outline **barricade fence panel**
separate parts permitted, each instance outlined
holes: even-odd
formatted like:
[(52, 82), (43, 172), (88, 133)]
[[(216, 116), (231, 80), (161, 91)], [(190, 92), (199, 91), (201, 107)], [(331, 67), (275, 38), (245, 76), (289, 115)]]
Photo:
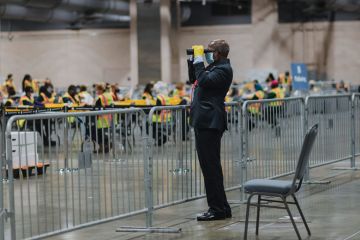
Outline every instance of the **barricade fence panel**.
[[(159, 106), (152, 109), (149, 115), (148, 121), (149, 129), (149, 136), (153, 141), (153, 156), (152, 160), (153, 172), (153, 187), (154, 193), (153, 200), (155, 208), (191, 199), (200, 197), (205, 195), (205, 189), (200, 165), (198, 161), (196, 152), (194, 131), (189, 125), (189, 106), (185, 106), (163, 107)], [(226, 103), (227, 123), (228, 131), (224, 132), (222, 140), (222, 146), (221, 157), (224, 176), (224, 184), (225, 188), (229, 188), (240, 187), (240, 155), (241, 144), (240, 141), (240, 126), (241, 112), (239, 107), (239, 103)]]
[(245, 151), (243, 160), (246, 164), (247, 179), (262, 178), (272, 178), (292, 173), (295, 169), (296, 164), (302, 143), (303, 131), (304, 103), (302, 98), (291, 98), (280, 100), (266, 100), (246, 101), (243, 106), (244, 151)]
[(16, 228), (12, 229), (12, 237), (16, 233), (18, 238), (29, 238), (52, 232), (70, 229), (82, 224), (92, 223), (138, 211), (145, 210), (144, 181), (144, 163), (143, 144), (145, 133), (145, 114), (140, 110), (123, 110), (102, 111), (87, 113), (61, 113), (34, 115), (30, 115), (25, 118), (20, 116), (10, 119), (7, 126), (7, 159), (13, 163), (7, 166), (6, 171), (9, 176), (9, 193), (14, 196), (10, 198), (9, 208), (15, 211), (14, 220)]
[(189, 123), (189, 106), (183, 105), (184, 106), (162, 107), (156, 107), (151, 110), (148, 119), (147, 129), (149, 136), (153, 143), (152, 148), (152, 162), (153, 202), (154, 206), (160, 206), (196, 196), (199, 194), (204, 194), (203, 185), (200, 169), (198, 164), (195, 160), (196, 155), (194, 141), (193, 132), (190, 128)]
[(309, 163), (310, 167), (318, 166), (338, 161), (350, 159), (351, 157), (351, 131), (353, 131), (351, 125), (351, 95), (337, 95), (333, 96), (319, 96), (309, 97), (306, 99), (307, 115), (306, 117), (307, 121), (307, 128), (314, 124), (319, 123), (318, 135), (314, 145), (314, 149), (312, 152)]
[[(139, 213), (147, 213), (146, 226), (152, 226), (152, 210), (205, 196), (205, 191), (202, 173), (197, 157), (194, 132), (190, 125), (190, 106), (186, 105), (160, 106), (142, 110), (133, 108), (104, 111), (96, 111), (65, 113), (54, 112), (45, 114), (21, 115), (5, 120), (4, 113), (0, 125), (3, 134), (0, 140), (0, 149), (3, 153), (0, 159), (2, 168), (0, 178), (8, 178), (8, 182), (0, 186), (0, 239), (40, 237)], [(305, 131), (315, 123), (319, 123), (319, 132), (310, 161), (310, 167), (320, 166), (360, 155), (360, 124), (358, 120), (360, 113), (360, 95), (348, 95), (322, 96), (303, 98), (272, 99), (231, 103), (225, 103), (228, 131), (224, 132), (221, 144), (221, 158), (224, 176), (224, 185), (227, 190), (240, 188), (246, 180), (256, 178), (275, 178), (294, 173)], [(5, 223), (6, 218), (11, 219)]]
[(242, 103), (225, 103), (227, 116), (227, 131), (224, 132), (221, 145), (221, 158), (224, 176), (224, 185), (225, 189), (231, 189), (240, 187), (242, 183), (242, 165), (241, 158), (242, 154), (241, 149), (241, 119), (242, 117), (241, 106)]

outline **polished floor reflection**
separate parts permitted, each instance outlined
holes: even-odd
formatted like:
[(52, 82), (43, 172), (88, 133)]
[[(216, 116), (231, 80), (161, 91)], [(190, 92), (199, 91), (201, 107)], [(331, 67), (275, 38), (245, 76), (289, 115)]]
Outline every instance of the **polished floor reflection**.
[[(332, 170), (332, 166), (313, 170), (313, 180), (329, 180), (330, 184), (306, 184), (298, 195), (302, 207), (312, 232), (312, 236), (307, 238), (304, 226), (297, 220), (298, 226), (303, 239), (322, 240), (351, 240), (360, 239), (360, 220), (359, 216), (360, 202), (360, 172), (354, 171), (340, 171)], [(48, 238), (53, 240), (62, 239), (170, 239), (207, 239), (211, 240), (226, 239), (242, 239), (244, 226), (245, 204), (232, 203), (233, 219), (213, 222), (197, 222), (195, 218), (196, 214), (206, 209), (206, 202), (203, 198), (198, 200), (162, 209), (156, 211), (154, 216), (155, 226), (178, 227), (182, 229), (182, 233), (172, 234), (165, 234), (153, 233), (149, 234), (139, 233), (121, 233), (114, 231), (121, 226), (145, 226), (145, 215), (140, 215), (123, 220), (115, 221), (71, 232)], [(261, 213), (260, 237), (255, 237), (255, 225), (252, 221), (249, 230), (249, 239), (270, 240), (284, 240), (297, 239), (294, 231), (283, 210), (263, 209)], [(239, 191), (228, 192), (228, 199), (233, 200), (239, 199)], [(315, 176), (325, 176), (324, 172), (332, 175), (327, 178), (318, 178)], [(251, 215), (254, 221), (255, 212), (253, 208)], [(293, 210), (296, 216), (296, 210)]]

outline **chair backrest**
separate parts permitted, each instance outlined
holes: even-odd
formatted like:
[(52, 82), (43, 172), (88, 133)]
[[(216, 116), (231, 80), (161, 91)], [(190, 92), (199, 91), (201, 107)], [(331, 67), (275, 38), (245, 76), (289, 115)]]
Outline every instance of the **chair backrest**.
[(305, 136), (300, 154), (297, 165), (293, 182), (292, 191), (293, 192), (295, 192), (299, 190), (301, 186), (308, 162), (309, 162), (310, 154), (318, 132), (318, 124), (316, 124), (310, 128), (307, 132)]

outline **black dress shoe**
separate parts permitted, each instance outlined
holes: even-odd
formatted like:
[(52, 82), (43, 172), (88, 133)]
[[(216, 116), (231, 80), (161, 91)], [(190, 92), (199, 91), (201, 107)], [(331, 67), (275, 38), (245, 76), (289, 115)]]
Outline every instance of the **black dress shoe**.
[(229, 211), (225, 211), (225, 214), (226, 218), (232, 218), (232, 214), (231, 210)]
[(197, 217), (197, 221), (207, 221), (222, 220), (226, 219), (226, 214), (221, 212), (217, 212), (209, 211), (198, 215)]

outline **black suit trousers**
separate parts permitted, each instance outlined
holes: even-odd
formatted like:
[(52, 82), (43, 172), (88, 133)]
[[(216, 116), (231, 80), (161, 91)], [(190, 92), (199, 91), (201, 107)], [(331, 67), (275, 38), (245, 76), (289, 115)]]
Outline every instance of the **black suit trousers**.
[(204, 179), (206, 194), (208, 205), (211, 210), (216, 212), (220, 212), (231, 211), (230, 207), (227, 201), (226, 195), (224, 189), (222, 168), (220, 159), (221, 141), (222, 136), (224, 132), (214, 129), (199, 129), (195, 128), (195, 132), (196, 148), (198, 156)]

